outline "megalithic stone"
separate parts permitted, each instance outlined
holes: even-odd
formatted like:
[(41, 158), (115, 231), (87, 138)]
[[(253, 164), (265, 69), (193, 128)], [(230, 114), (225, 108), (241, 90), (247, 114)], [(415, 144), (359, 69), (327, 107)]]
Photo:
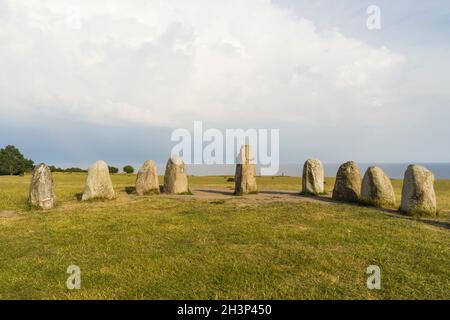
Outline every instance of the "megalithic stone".
[(184, 162), (180, 156), (174, 155), (167, 161), (164, 179), (164, 192), (168, 194), (185, 194), (190, 192), (189, 189), (188, 180), (187, 176)]
[(105, 161), (99, 160), (89, 167), (86, 182), (85, 189), (82, 198), (83, 201), (87, 200), (98, 199), (105, 199), (110, 200), (115, 198), (115, 194), (111, 179), (109, 173), (109, 168)]
[(303, 168), (302, 185), (302, 193), (306, 195), (318, 195), (324, 193), (324, 170), (323, 165), (321, 161), (317, 159), (308, 159), (305, 163)]
[(434, 174), (423, 166), (417, 165), (410, 165), (407, 169), (405, 173), (403, 184), (401, 206), (401, 211), (411, 215), (430, 216), (436, 216), (437, 208), (434, 186)]
[(256, 179), (256, 166), (254, 157), (252, 149), (250, 145), (244, 145), (241, 149), (237, 160), (235, 176), (235, 194), (238, 195), (257, 193), (258, 191)]
[(49, 167), (45, 164), (41, 163), (34, 168), (33, 175), (30, 184), (28, 202), (33, 206), (46, 210), (54, 208), (56, 201), (56, 197), (54, 192), (53, 179), (51, 171)]
[(378, 167), (372, 166), (367, 169), (362, 182), (361, 193), (361, 200), (365, 203), (378, 207), (385, 208), (395, 207), (396, 203), (395, 195), (393, 187), (390, 178), (386, 175), (382, 169)]
[(355, 202), (359, 201), (361, 190), (361, 177), (358, 165), (354, 161), (350, 161), (341, 165), (336, 176), (336, 180), (335, 185), (333, 190), (332, 199), (334, 200), (348, 202)]
[(147, 159), (141, 167), (138, 172), (136, 180), (136, 192), (138, 195), (155, 194), (160, 194), (159, 187), (159, 181), (157, 173), (157, 169), (153, 161)]

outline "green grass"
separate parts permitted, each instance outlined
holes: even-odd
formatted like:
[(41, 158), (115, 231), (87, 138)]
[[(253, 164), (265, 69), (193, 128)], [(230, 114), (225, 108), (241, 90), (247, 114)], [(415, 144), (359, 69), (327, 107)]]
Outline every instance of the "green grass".
[[(251, 196), (202, 201), (194, 197), (136, 196), (127, 194), (124, 189), (134, 185), (135, 175), (113, 175), (113, 182), (118, 195), (117, 200), (98, 202), (77, 202), (75, 195), (83, 191), (85, 174), (55, 174), (55, 184), (59, 207), (45, 212), (31, 209), (25, 204), (30, 177), (0, 177), (0, 212), (13, 211), (16, 215), (0, 218), (0, 298), (7, 299), (302, 299), (450, 299), (450, 232), (448, 228), (450, 203), (450, 181), (437, 181), (436, 190), (441, 216), (435, 220), (417, 220), (371, 208), (342, 204), (301, 201), (254, 201)], [(300, 179), (290, 177), (258, 178), (259, 189), (300, 190)], [(208, 186), (233, 188), (234, 184), (223, 177), (190, 177), (190, 187)], [(382, 274), (382, 290), (367, 290), (365, 269), (372, 264), (380, 266)], [(67, 267), (73, 264), (81, 267), (81, 290), (70, 291), (65, 287)], [(393, 181), (399, 202), (402, 181)], [(333, 186), (333, 179), (327, 179), (326, 188), (329, 192)]]

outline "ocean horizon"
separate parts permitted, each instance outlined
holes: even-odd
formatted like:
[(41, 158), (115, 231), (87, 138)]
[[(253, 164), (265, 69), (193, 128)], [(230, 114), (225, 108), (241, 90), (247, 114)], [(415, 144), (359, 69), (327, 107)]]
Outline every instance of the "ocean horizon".
[[(188, 175), (201, 176), (229, 176), (235, 174), (235, 165), (226, 164), (222, 165), (190, 164), (186, 164), (186, 170)], [(380, 167), (391, 179), (403, 179), (405, 171), (410, 163), (358, 163), (362, 177), (369, 166), (374, 166)], [(450, 163), (415, 163), (423, 166), (434, 173), (436, 179), (450, 179)], [(285, 176), (302, 177), (303, 163), (299, 164), (280, 164), (279, 170), (274, 176)], [(335, 177), (339, 167), (343, 163), (324, 163), (325, 177)], [(116, 166), (121, 172), (124, 165), (132, 165), (137, 173), (142, 163), (130, 163), (108, 163), (109, 165)], [(58, 165), (63, 168), (76, 167), (87, 169), (90, 165), (85, 163), (81, 166), (71, 163)], [(155, 162), (159, 175), (163, 175), (167, 163)], [(257, 166), (257, 174), (260, 175), (260, 166)]]
[[(235, 165), (187, 165), (187, 171), (189, 175), (203, 176), (234, 175)], [(368, 167), (373, 166), (379, 166), (391, 179), (403, 179), (405, 171), (410, 163), (357, 163), (363, 176)], [(416, 163), (425, 167), (434, 173), (436, 179), (450, 179), (450, 163)], [(281, 164), (278, 171), (277, 176), (291, 176), (300, 177), (302, 176), (303, 164)], [(339, 167), (342, 164), (336, 163), (324, 163), (325, 177), (335, 177)], [(160, 163), (159, 167), (161, 172), (166, 165)], [(260, 174), (260, 167), (257, 165), (257, 173)]]

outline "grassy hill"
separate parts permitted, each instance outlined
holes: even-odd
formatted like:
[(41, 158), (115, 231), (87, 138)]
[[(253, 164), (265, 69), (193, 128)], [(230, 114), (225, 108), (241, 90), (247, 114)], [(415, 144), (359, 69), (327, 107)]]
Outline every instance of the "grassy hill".
[[(26, 198), (30, 177), (0, 177), (0, 299), (28, 298), (33, 299), (267, 299), (432, 299), (450, 299), (450, 181), (437, 181), (436, 188), (440, 218), (421, 220), (407, 217), (391, 211), (336, 203), (274, 192), (263, 195), (238, 197), (220, 195), (203, 198), (195, 195), (195, 189), (210, 188), (231, 189), (234, 185), (224, 177), (189, 177), (195, 196), (155, 196), (137, 197), (124, 191), (134, 185), (135, 175), (114, 175), (112, 179), (119, 198), (108, 202), (79, 202), (75, 195), (83, 191), (85, 174), (54, 174), (58, 208), (45, 212), (28, 209)], [(290, 177), (258, 178), (259, 188), (267, 190), (299, 191), (300, 179)], [(382, 290), (368, 290), (366, 286), (366, 267), (377, 264), (381, 269)], [(81, 290), (70, 291), (66, 287), (68, 265), (78, 265), (81, 269)], [(402, 181), (393, 181), (399, 202)], [(327, 190), (331, 191), (334, 179), (327, 179)]]

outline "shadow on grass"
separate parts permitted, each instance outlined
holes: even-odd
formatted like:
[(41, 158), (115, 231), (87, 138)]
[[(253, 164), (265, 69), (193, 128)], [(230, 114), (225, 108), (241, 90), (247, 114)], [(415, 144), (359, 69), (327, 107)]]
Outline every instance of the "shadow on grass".
[(206, 193), (219, 194), (223, 195), (234, 196), (234, 191), (223, 190), (215, 189), (196, 189), (195, 191), (203, 192)]
[(404, 219), (408, 220), (412, 220), (430, 225), (437, 227), (448, 229), (450, 229), (450, 222), (448, 221), (437, 220), (432, 218), (424, 217), (413, 216), (409, 216), (397, 210), (393, 209), (373, 208), (379, 210), (383, 212), (388, 216), (390, 217)]
[(135, 194), (136, 192), (136, 187), (134, 186), (127, 186), (126, 188), (125, 186), (125, 191), (128, 195)]
[[(368, 208), (376, 210), (382, 212), (388, 216), (394, 218), (418, 221), (419, 222), (441, 228), (450, 229), (450, 221), (444, 221), (431, 218), (423, 217), (409, 216), (395, 209), (380, 208), (378, 207), (363, 205), (357, 202), (346, 202), (334, 200), (329, 196), (321, 195), (305, 195), (295, 191), (266, 190), (262, 190), (257, 194), (264, 195), (274, 195), (289, 196), (307, 199), (313, 199), (319, 202), (334, 204), (343, 204), (353, 206), (360, 208)], [(234, 192), (230, 190), (231, 191), (216, 189), (197, 189), (196, 191), (207, 193), (217, 194), (229, 196), (234, 196)]]
[(263, 194), (272, 195), (281, 195), (298, 196), (299, 194), (299, 193), (295, 191), (288, 191), (270, 190), (260, 190), (259, 189), (258, 194), (265, 195)]
[[(394, 218), (402, 219), (411, 220), (417, 221), (423, 223), (437, 227), (448, 229), (450, 229), (450, 221), (443, 221), (427, 217), (409, 216), (403, 213), (397, 209), (389, 208), (383, 208), (361, 203), (355, 202), (351, 203), (333, 200), (332, 198), (323, 196), (311, 196), (317, 199), (321, 201), (330, 203), (351, 205), (362, 208), (368, 208), (376, 210), (382, 212), (388, 216)], [(306, 197), (311, 197), (310, 196), (300, 195)]]

